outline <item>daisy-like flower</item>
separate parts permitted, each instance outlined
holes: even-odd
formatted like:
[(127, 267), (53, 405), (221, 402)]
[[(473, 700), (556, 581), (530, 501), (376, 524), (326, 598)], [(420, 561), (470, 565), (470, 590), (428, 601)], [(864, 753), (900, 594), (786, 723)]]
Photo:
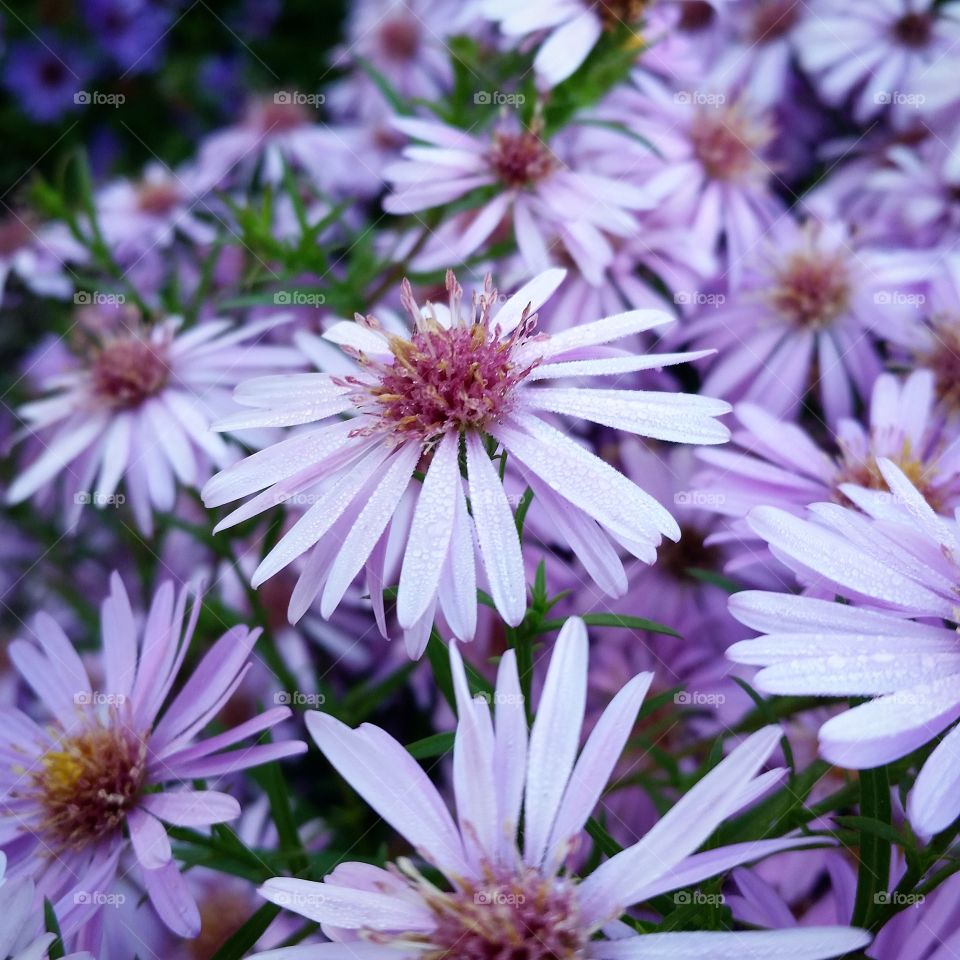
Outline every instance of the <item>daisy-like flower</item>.
[(210, 476), (213, 464), (221, 468), (236, 457), (224, 440), (209, 431), (209, 420), (229, 406), (229, 391), (247, 375), (299, 366), (303, 363), (296, 350), (255, 342), (282, 319), (275, 317), (238, 327), (223, 319), (209, 320), (182, 332), (177, 318), (166, 318), (149, 327), (140, 324), (135, 311), (122, 306), (111, 312), (96, 307), (86, 310), (79, 323), (74, 368), (51, 378), (45, 385), (49, 394), (19, 409), (27, 434), (41, 442), (43, 451), (12, 483), (5, 494), (8, 504), (23, 502), (62, 478), (68, 501), (68, 520), (75, 522), (83, 505), (101, 506), (125, 502), (117, 497), (120, 485), (141, 531), (152, 530), (152, 510), (172, 510), (178, 483), (188, 486), (201, 484)]
[[(494, 721), (486, 702), (471, 699), (459, 651), (451, 643), (450, 656), (459, 716), (453, 757), (456, 820), (448, 811), (435, 787), (401, 744), (372, 724), (352, 730), (328, 714), (308, 713), (307, 726), (325, 756), (385, 821), (407, 838), (419, 857), (445, 879), (434, 883), (409, 859), (383, 869), (360, 863), (342, 863), (322, 883), (275, 877), (260, 889), (268, 900), (319, 922), (333, 945), (282, 949), (266, 954), (274, 960), (310, 956), (372, 960), (473, 960), (521, 955), (529, 960), (607, 960), (677, 956), (712, 959), (783, 954), (810, 959), (834, 956), (869, 942), (863, 931), (837, 927), (798, 932), (763, 932), (638, 934), (615, 921), (632, 905), (790, 847), (819, 842), (814, 838), (776, 838), (694, 853), (725, 819), (767, 791), (784, 771), (759, 772), (780, 739), (779, 727), (768, 727), (751, 736), (686, 794), (644, 837), (580, 880), (563, 870), (628, 738), (653, 674), (638, 674), (617, 694), (579, 751), (587, 682), (587, 635), (582, 620), (570, 619), (561, 631), (546, 677), (537, 715), (529, 736), (513, 650), (505, 652), (497, 674)], [(521, 816), (524, 824), (522, 845), (517, 835)]]
[(74, 239), (66, 225), (57, 222), (38, 226), (28, 212), (18, 211), (0, 219), (0, 304), (10, 277), (14, 276), (33, 292), (42, 296), (66, 298), (74, 291), (74, 284), (65, 270), (65, 264), (82, 262), (87, 259), (88, 253), (81, 244)]
[(448, 305), (419, 307), (405, 281), (401, 300), (413, 326), (407, 335), (387, 334), (373, 316), (337, 324), (324, 335), (355, 359), (355, 373), (337, 376), (320, 373), (256, 379), (238, 387), (236, 400), (253, 409), (220, 421), (219, 429), (296, 425), (331, 419), (332, 423), (296, 435), (222, 472), (203, 488), (205, 504), (215, 507), (262, 490), (218, 525), (221, 530), (292, 498), (313, 504), (261, 563), (252, 580), (257, 586), (310, 550), (288, 611), (295, 622), (321, 593), (321, 615), (329, 617), (364, 566), (371, 595), (382, 622), (384, 590), (400, 567), (396, 612), (412, 657), (422, 653), (438, 605), (455, 636), (472, 638), (476, 621), (475, 537), (489, 590), (498, 611), (510, 625), (520, 623), (526, 608), (525, 573), (516, 524), (491, 452), (499, 445), (550, 515), (558, 533), (578, 554), (590, 553), (596, 568), (618, 563), (611, 539), (647, 563), (653, 562), (662, 535), (677, 539), (680, 528), (657, 501), (551, 424), (556, 414), (578, 417), (618, 429), (675, 442), (724, 443), (729, 433), (715, 418), (729, 409), (725, 403), (701, 396), (614, 389), (541, 386), (543, 379), (621, 374), (682, 362), (686, 354), (638, 356), (606, 346), (617, 340), (670, 321), (668, 314), (653, 310), (632, 311), (574, 327), (554, 336), (535, 335), (536, 312), (565, 278), (563, 270), (542, 273), (502, 304), (489, 277), (467, 309), (453, 272), (447, 274)]
[(821, 753), (831, 762), (846, 767), (871, 768), (906, 756), (949, 728), (954, 727), (927, 758), (910, 794), (907, 810), (912, 825), (926, 836), (948, 827), (960, 813), (960, 728), (953, 726), (960, 715), (960, 654), (956, 629), (929, 621), (960, 622), (957, 584), (960, 580), (960, 525), (937, 515), (899, 468), (883, 458), (877, 463), (889, 493), (845, 485), (842, 489), (861, 511), (834, 504), (815, 504), (808, 519), (771, 507), (756, 508), (748, 518), (755, 533), (812, 588), (823, 596), (848, 598), (854, 605), (834, 603), (824, 599), (748, 591), (731, 597), (730, 610), (740, 621), (766, 636), (734, 645), (728, 653), (736, 661), (764, 667), (754, 680), (757, 688), (770, 693), (876, 698), (828, 721), (820, 729)]
[[(38, 934), (41, 912), (36, 902), (34, 884), (29, 879), (7, 880), (5, 876), (7, 861), (6, 855), (0, 852), (0, 960), (46, 960), (49, 948), (56, 938), (54, 933)], [(63, 960), (92, 960), (86, 953), (72, 953)]]
[(838, 107), (852, 97), (854, 117), (861, 123), (888, 109), (898, 126), (914, 120), (918, 110), (929, 110), (943, 104), (952, 94), (945, 81), (957, 72), (957, 43), (960, 38), (960, 3), (931, 0), (852, 0), (839, 4), (832, 0), (816, 0), (796, 32), (796, 46), (803, 66), (814, 78), (820, 94), (827, 103)]
[[(113, 574), (110, 594), (102, 606), (103, 684), (94, 685), (75, 647), (52, 618), (41, 612), (34, 622), (34, 638), (17, 640), (9, 648), (10, 659), (48, 712), (43, 727), (18, 709), (4, 708), (0, 747), (0, 820), (3, 826), (0, 844), (12, 861), (11, 874), (33, 877), (41, 893), (53, 901), (75, 890), (108, 892), (116, 883), (120, 857), (132, 849), (144, 887), (161, 920), (180, 936), (193, 937), (199, 931), (199, 913), (173, 856), (165, 824), (200, 828), (235, 819), (241, 811), (236, 799), (222, 792), (194, 789), (193, 781), (218, 777), (302, 752), (306, 746), (299, 742), (253, 745), (246, 742), (290, 716), (287, 707), (273, 708), (203, 741), (196, 736), (218, 715), (251, 665), (248, 661), (259, 631), (234, 626), (212, 646), (174, 696), (170, 696), (178, 681), (200, 610), (198, 597), (188, 613), (189, 588), (176, 595), (171, 582), (159, 587), (144, 622), (139, 626), (119, 576)], [(90, 898), (76, 897), (60, 920), (66, 928), (91, 911)]]
[[(558, 143), (545, 143), (540, 129), (500, 126), (489, 136), (477, 136), (436, 121), (402, 117), (394, 120), (396, 128), (425, 144), (405, 148), (404, 159), (387, 167), (383, 174), (393, 187), (383, 204), (388, 213), (403, 214), (429, 209), (470, 195), (485, 187), (495, 187), (497, 191), (476, 210), (462, 215), (460, 236), (449, 240), (448, 262), (467, 260), (486, 242), (505, 218), (511, 218), (518, 248), (531, 272), (544, 269), (549, 261), (548, 246), (557, 239), (582, 272), (596, 281), (614, 255), (606, 234), (629, 239), (639, 232), (634, 212), (652, 206), (651, 197), (640, 187), (600, 172), (594, 159), (578, 164), (576, 160), (576, 139), (568, 134)], [(625, 159), (639, 153), (640, 147), (622, 134), (615, 139)]]
[[(847, 502), (841, 488), (846, 482), (879, 491), (888, 489), (877, 464), (883, 457), (897, 464), (923, 494), (938, 513), (949, 514), (960, 505), (960, 441), (951, 438), (935, 408), (935, 379), (929, 371), (916, 370), (902, 382), (892, 374), (882, 374), (873, 387), (868, 429), (857, 420), (841, 419), (835, 432), (836, 451), (822, 450), (801, 426), (778, 419), (757, 406), (742, 403), (734, 409), (742, 428), (733, 432), (739, 450), (702, 450), (698, 456), (710, 466), (694, 479), (700, 508), (734, 518), (732, 542), (758, 542), (743, 519), (753, 508), (762, 505), (776, 506), (801, 515), (811, 503), (830, 500)], [(754, 560), (760, 559), (755, 551), (747, 550)]]
[(875, 337), (902, 340), (909, 325), (916, 322), (917, 306), (902, 291), (902, 283), (888, 284), (897, 267), (895, 260), (856, 247), (842, 222), (795, 224), (784, 221), (770, 240), (757, 246), (739, 283), (715, 306), (706, 306), (687, 324), (683, 331), (693, 344), (708, 344), (719, 349), (719, 358), (710, 362), (702, 389), (708, 393), (759, 404), (774, 415), (792, 418), (810, 391), (815, 391), (831, 424), (852, 415), (856, 396), (866, 399), (882, 367)]
[(605, 30), (638, 27), (648, 0), (529, 0), (521, 5), (509, 0), (482, 0), (481, 9), (484, 15), (497, 22), (504, 34), (513, 37), (524, 37), (531, 34), (548, 32), (548, 36), (541, 46), (534, 61), (534, 67), (540, 86), (548, 90), (571, 76), (583, 63)]

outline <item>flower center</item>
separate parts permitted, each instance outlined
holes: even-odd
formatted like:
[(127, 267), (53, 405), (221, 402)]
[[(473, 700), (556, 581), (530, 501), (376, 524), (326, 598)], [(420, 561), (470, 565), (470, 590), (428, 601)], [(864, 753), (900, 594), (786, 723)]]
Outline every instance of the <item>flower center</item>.
[(685, 0), (680, 6), (680, 16), (676, 26), (678, 30), (690, 33), (697, 33), (706, 29), (714, 22), (716, 12), (712, 4), (703, 0)]
[(722, 107), (705, 106), (698, 109), (692, 124), (690, 134), (695, 155), (706, 172), (713, 179), (723, 181), (741, 181), (752, 173), (765, 171), (766, 167), (758, 154), (773, 138), (773, 128), (765, 121), (750, 117), (738, 104)]
[(960, 413), (960, 315), (940, 314), (933, 317), (930, 322), (933, 333), (931, 350), (916, 357), (917, 366), (927, 368), (934, 374), (938, 398), (945, 407), (955, 413)]
[(261, 102), (255, 109), (253, 119), (254, 125), (264, 134), (284, 133), (306, 125), (312, 121), (306, 106), (290, 98), (286, 100), (274, 100)]
[(412, 17), (397, 17), (386, 21), (380, 28), (378, 34), (381, 46), (385, 54), (392, 59), (403, 61), (413, 60), (419, 51), (421, 42), (421, 33), (418, 25)]
[(180, 202), (180, 190), (171, 180), (153, 183), (144, 183), (137, 189), (137, 199), (138, 207), (142, 212), (161, 216), (170, 212)]
[(40, 760), (40, 769), (31, 775), (33, 794), (42, 807), (45, 842), (60, 849), (77, 848), (96, 841), (117, 829), (136, 802), (145, 778), (147, 746), (145, 738), (118, 722), (107, 726), (95, 725), (76, 735), (63, 739), (59, 746), (47, 752)]
[(162, 345), (151, 343), (136, 336), (131, 336), (110, 340), (96, 353), (91, 370), (93, 389), (95, 395), (112, 407), (123, 408), (135, 407), (162, 390), (169, 380), (169, 368), (165, 349)]
[(494, 137), (493, 144), (488, 156), (489, 163), (503, 184), (510, 188), (517, 188), (534, 184), (545, 178), (555, 167), (555, 157), (540, 139), (536, 131), (528, 130), (517, 134), (498, 132)]
[(803, 251), (792, 254), (776, 275), (776, 283), (769, 297), (772, 306), (780, 315), (797, 327), (819, 329), (828, 326), (847, 310), (850, 294), (850, 279), (846, 263), (841, 259), (833, 258), (814, 252)]
[(28, 220), (21, 217), (11, 216), (0, 222), (0, 256), (14, 253), (29, 242), (33, 231)]
[(750, 40), (756, 43), (769, 43), (782, 37), (791, 29), (798, 19), (798, 7), (797, 0), (769, 0), (757, 8), (753, 15), (749, 33)]
[(657, 569), (676, 580), (684, 582), (700, 582), (690, 573), (690, 569), (719, 571), (723, 564), (722, 551), (718, 546), (706, 546), (704, 532), (692, 526), (682, 524), (680, 540), (676, 542), (665, 539), (658, 551)]
[[(516, 345), (534, 328), (536, 316), (525, 317), (507, 339), (501, 339), (498, 329), (491, 326), (491, 315), (499, 297), (488, 276), (483, 292), (474, 294), (471, 311), (465, 314), (461, 308), (462, 290), (451, 272), (447, 274), (447, 289), (450, 293), (450, 323), (440, 321), (430, 303), (424, 315), (414, 300), (409, 284), (404, 281), (403, 302), (415, 325), (409, 340), (395, 335), (388, 338), (393, 362), (381, 363), (361, 354), (357, 360), (375, 376), (373, 382), (350, 378), (343, 382), (356, 386), (355, 405), (378, 420), (374, 429), (384, 429), (402, 437), (417, 437), (426, 443), (446, 433), (470, 429), (481, 430), (504, 416), (510, 410), (514, 388), (529, 374), (535, 364), (518, 364), (513, 357)], [(358, 317), (360, 321), (379, 329), (376, 319)]]
[(892, 31), (895, 38), (901, 45), (914, 49), (919, 49), (928, 45), (932, 38), (932, 23), (930, 17), (924, 13), (911, 12), (902, 16), (893, 24)]
[(495, 874), (490, 870), (485, 880), (470, 882), (456, 892), (443, 892), (421, 881), (420, 891), (436, 918), (436, 928), (428, 935), (403, 935), (403, 942), (422, 941), (421, 960), (580, 960), (584, 957), (588, 934), (580, 918), (574, 883), (561, 878), (545, 878), (535, 870), (528, 868), (517, 874)]
[(628, 25), (637, 22), (641, 17), (647, 4), (647, 0), (594, 0), (593, 6), (595, 11), (603, 23), (606, 29), (614, 29), (622, 24)]
[[(913, 454), (906, 439), (898, 455), (892, 456), (888, 453), (882, 454), (894, 462), (921, 493), (935, 511), (942, 512), (946, 506), (943, 495), (946, 492), (937, 487), (935, 473), (930, 464)], [(834, 480), (834, 486), (838, 489), (837, 499), (846, 503), (846, 497), (838, 491), (841, 484), (848, 483), (874, 490), (888, 491), (889, 488), (878, 466), (876, 456), (872, 454), (865, 459), (861, 459), (842, 446), (840, 468)]]

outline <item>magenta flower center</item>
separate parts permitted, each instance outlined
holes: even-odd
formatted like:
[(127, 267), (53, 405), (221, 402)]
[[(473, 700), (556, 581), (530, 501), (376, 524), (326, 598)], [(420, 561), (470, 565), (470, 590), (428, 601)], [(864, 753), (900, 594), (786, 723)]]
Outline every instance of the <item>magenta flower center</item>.
[(798, 5), (797, 0), (769, 0), (760, 5), (753, 14), (750, 26), (749, 37), (754, 43), (769, 43), (782, 37), (791, 29), (798, 19)]
[(413, 60), (419, 51), (421, 43), (421, 32), (418, 24), (413, 17), (397, 17), (388, 20), (379, 28), (378, 35), (382, 49), (387, 56), (395, 60), (404, 61)]
[(555, 168), (555, 157), (540, 139), (536, 132), (528, 130), (518, 134), (504, 133), (497, 133), (488, 157), (491, 167), (504, 185), (510, 188), (517, 188), (532, 185), (545, 178)]
[(289, 101), (279, 101), (274, 100), (262, 103), (255, 114), (255, 123), (264, 134), (282, 133), (297, 129), (311, 122), (311, 117), (306, 107), (300, 103)]
[(680, 6), (680, 17), (677, 24), (677, 29), (684, 32), (697, 33), (708, 28), (714, 21), (716, 12), (712, 4), (704, 0), (685, 0)]
[(770, 293), (770, 301), (774, 309), (789, 322), (800, 328), (824, 329), (846, 311), (850, 298), (850, 276), (844, 260), (838, 256), (811, 251), (793, 253), (777, 273), (775, 286)]
[(583, 957), (587, 936), (580, 918), (573, 883), (555, 878), (545, 878), (532, 869), (518, 875), (492, 877), (489, 883), (470, 884), (456, 893), (428, 895), (428, 903), (436, 915), (437, 927), (429, 936), (429, 946), (420, 956), (425, 960), (567, 960), (579, 960)]
[(110, 340), (96, 353), (91, 370), (93, 389), (96, 396), (111, 406), (119, 408), (135, 407), (164, 388), (169, 378), (169, 369), (165, 347), (134, 336)]
[(139, 209), (145, 213), (161, 216), (166, 214), (176, 207), (180, 200), (180, 191), (174, 183), (168, 181), (156, 183), (146, 183), (140, 186), (137, 192), (137, 201)]
[(926, 14), (914, 12), (910, 12), (899, 18), (892, 27), (894, 38), (903, 46), (914, 49), (920, 49), (927, 46), (932, 38), (932, 25), (930, 17)]
[(706, 173), (714, 180), (727, 181), (741, 181), (753, 173), (766, 171), (765, 165), (759, 154), (772, 138), (773, 130), (768, 124), (750, 117), (735, 104), (730, 106), (702, 106), (694, 117), (690, 132), (694, 153)]
[(0, 222), (0, 256), (14, 253), (29, 242), (33, 232), (28, 220), (23, 217), (11, 216)]
[(94, 842), (117, 830), (138, 799), (145, 779), (147, 746), (145, 738), (119, 722), (108, 726), (94, 725), (80, 733), (66, 738), (40, 758), (40, 769), (32, 774), (32, 795), (43, 811), (42, 827), (45, 843), (59, 849), (78, 848)]

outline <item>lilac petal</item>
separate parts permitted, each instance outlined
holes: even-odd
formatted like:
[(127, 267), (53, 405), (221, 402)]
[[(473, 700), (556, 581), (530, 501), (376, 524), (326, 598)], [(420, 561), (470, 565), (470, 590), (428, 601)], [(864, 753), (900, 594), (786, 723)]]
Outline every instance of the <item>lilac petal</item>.
[(501, 834), (500, 863), (511, 863), (515, 855), (515, 839), (519, 822), (526, 777), (528, 746), (528, 733), (524, 699), (519, 680), (515, 652), (508, 649), (501, 659), (497, 675), (496, 692), (494, 763), (494, 781), (497, 791), (498, 818)]
[(213, 757), (204, 756), (187, 763), (178, 763), (176, 767), (177, 777), (184, 780), (212, 778), (244, 770), (306, 752), (307, 747), (305, 743), (298, 741), (291, 741), (251, 746), (217, 755)]
[(172, 852), (169, 838), (164, 827), (158, 820), (143, 809), (147, 804), (142, 804), (130, 811), (127, 817), (131, 843), (138, 862), (146, 870), (155, 870), (161, 868), (171, 860)]
[(401, 626), (409, 627), (422, 616), (436, 595), (443, 567), (450, 545), (458, 499), (463, 497), (460, 481), (459, 460), (459, 435), (447, 433), (436, 448), (419, 493), (407, 542), (400, 577), (397, 600), (397, 619)]
[(183, 791), (152, 793), (147, 795), (141, 800), (141, 805), (158, 819), (175, 826), (185, 827), (204, 826), (231, 821), (238, 818), (241, 813), (241, 807), (235, 798), (224, 793), (207, 790), (181, 790)]
[(855, 769), (869, 768), (891, 762), (904, 756), (928, 742), (960, 716), (960, 677), (950, 676), (936, 682), (905, 689), (858, 706), (827, 721), (820, 729), (821, 754), (833, 763)]
[(872, 937), (864, 931), (855, 928), (837, 927), (805, 927), (774, 931), (714, 932), (675, 932), (632, 936), (621, 940), (592, 942), (589, 946), (589, 957), (593, 960), (701, 960), (781, 960), (784, 956), (794, 960), (825, 960), (855, 951), (870, 943)]
[(455, 510), (450, 545), (441, 575), (439, 597), (442, 612), (455, 636), (464, 641), (472, 640), (476, 631), (477, 615), (476, 571), (475, 560), (476, 547), (472, 521), (467, 511), (462, 482), (458, 476), (455, 497)]
[(156, 752), (157, 759), (172, 767), (178, 764), (192, 761), (209, 755), (262, 732), (289, 718), (291, 714), (289, 707), (277, 707), (266, 711), (222, 733), (205, 739), (185, 749), (175, 749), (164, 748)]
[(960, 741), (960, 727), (955, 727), (937, 746), (923, 765), (908, 798), (907, 813), (910, 824), (921, 834), (928, 837), (948, 828), (960, 814), (960, 762), (958, 758), (958, 745)]
[(512, 332), (518, 325), (525, 309), (529, 308), (528, 316), (533, 315), (554, 293), (566, 277), (566, 269), (552, 268), (542, 272), (514, 293), (504, 304), (493, 317), (491, 321), (491, 328), (499, 331), (502, 336)]
[(653, 679), (653, 673), (642, 673), (631, 679), (617, 694), (602, 713), (587, 741), (570, 777), (552, 830), (547, 852), (547, 863), (557, 867), (569, 852), (570, 844), (583, 828), (607, 784), (617, 762), (633, 729), (640, 707)]
[(198, 909), (189, 889), (176, 864), (172, 860), (157, 870), (143, 870), (144, 883), (150, 900), (164, 924), (177, 936), (191, 939), (199, 935), (201, 923)]
[[(557, 334), (551, 335), (544, 345), (531, 343), (530, 350), (545, 359), (552, 358), (559, 363), (564, 355), (584, 347), (605, 344), (659, 326), (675, 322), (675, 318), (664, 311), (653, 309), (641, 309), (621, 313), (588, 323), (576, 326)], [(524, 358), (520, 355), (517, 362)]]
[(549, 839), (571, 776), (579, 745), (585, 706), (587, 679), (587, 632), (584, 622), (575, 616), (566, 621), (560, 632), (553, 652), (529, 741), (525, 803), (524, 859), (530, 865), (539, 866), (547, 856)]
[(118, 573), (112, 572), (110, 579), (110, 593), (101, 606), (101, 617), (107, 692), (127, 697), (131, 692), (136, 672), (137, 658), (136, 627), (128, 595)]
[(593, 10), (587, 9), (578, 16), (556, 29), (541, 47), (534, 62), (536, 73), (550, 89), (573, 74), (583, 62), (602, 33), (602, 25), (600, 19)]
[(366, 943), (359, 941), (353, 941), (345, 943), (326, 942), (279, 948), (250, 955), (257, 960), (412, 960), (413, 955), (398, 953), (393, 947)]
[(378, 814), (448, 876), (468, 876), (468, 870), (459, 833), (436, 789), (424, 772), (403, 747), (383, 732), (368, 724), (354, 731), (331, 716), (310, 710), (306, 715), (307, 727), (322, 752), (337, 770)]
[(266, 900), (317, 922), (349, 930), (359, 929), (393, 931), (428, 932), (434, 929), (436, 922), (432, 913), (424, 904), (391, 895), (319, 882), (277, 877), (267, 881), (257, 890)]
[(526, 586), (524, 566), (515, 521), (500, 479), (478, 434), (470, 432), (466, 436), (468, 482), (473, 516), (483, 562), (493, 599), (498, 611), (509, 625), (516, 626), (522, 620), (526, 610)]

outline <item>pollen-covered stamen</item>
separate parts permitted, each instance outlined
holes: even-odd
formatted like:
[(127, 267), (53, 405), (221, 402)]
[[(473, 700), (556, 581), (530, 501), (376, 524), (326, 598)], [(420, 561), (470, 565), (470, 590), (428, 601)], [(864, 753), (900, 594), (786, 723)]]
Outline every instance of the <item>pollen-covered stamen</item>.
[[(834, 499), (848, 505), (848, 500), (839, 488), (844, 484), (851, 484), (874, 490), (889, 491), (889, 487), (880, 470), (876, 455), (872, 451), (864, 456), (849, 449), (841, 443), (841, 456), (839, 469), (834, 479)], [(882, 455), (893, 461), (922, 494), (935, 511), (940, 512), (945, 506), (945, 500), (956, 492), (942, 489), (936, 482), (936, 473), (931, 464), (915, 454), (909, 441), (905, 439), (899, 452), (892, 456), (886, 451)]]
[(113, 407), (120, 408), (134, 407), (161, 391), (169, 380), (169, 366), (165, 345), (152, 342), (135, 334), (117, 337), (108, 340), (95, 351), (91, 369), (91, 376), (94, 394), (102, 401)]
[(814, 250), (803, 250), (791, 254), (777, 271), (773, 287), (768, 294), (769, 303), (782, 317), (797, 327), (812, 329), (824, 329), (848, 309), (851, 292), (851, 280), (848, 267), (844, 259), (834, 253), (826, 253)]
[(772, 126), (764, 120), (749, 115), (741, 105), (734, 103), (720, 106), (705, 105), (698, 108), (691, 126), (691, 138), (695, 155), (707, 174), (717, 181), (741, 181), (754, 174), (766, 175), (768, 169), (759, 154), (769, 144), (774, 134)]
[[(382, 363), (362, 355), (357, 359), (375, 378), (373, 383), (355, 378), (344, 381), (357, 388), (353, 398), (358, 408), (378, 419), (376, 429), (386, 430), (403, 437), (416, 437), (427, 443), (445, 433), (471, 429), (482, 430), (511, 411), (514, 388), (530, 373), (536, 363), (518, 364), (515, 359), (515, 346), (533, 330), (537, 315), (525, 316), (510, 335), (503, 339), (491, 319), (499, 300), (488, 276), (482, 293), (474, 294), (469, 314), (462, 309), (462, 289), (451, 272), (447, 276), (449, 324), (441, 321), (432, 305), (421, 311), (406, 280), (402, 288), (402, 301), (415, 327), (409, 339), (394, 335), (388, 339), (393, 362)], [(357, 317), (359, 323), (376, 325), (374, 317)]]
[(59, 744), (41, 757), (39, 768), (30, 774), (31, 792), (43, 811), (41, 827), (45, 844), (55, 849), (78, 848), (94, 842), (118, 829), (136, 802), (145, 781), (147, 749), (145, 737), (127, 727), (114, 711), (106, 725), (95, 722), (80, 733), (64, 737)]
[(537, 130), (532, 129), (517, 133), (499, 132), (495, 134), (492, 147), (488, 155), (490, 165), (504, 185), (510, 188), (517, 188), (535, 184), (547, 176), (556, 166), (555, 158), (547, 146), (540, 138)]
[(622, 24), (630, 25), (639, 21), (648, 4), (646, 0), (594, 0), (594, 10), (601, 19), (606, 29), (613, 29)]
[(417, 944), (420, 960), (581, 960), (591, 931), (581, 921), (574, 882), (561, 877), (545, 877), (535, 869), (525, 868), (516, 873), (487, 868), (483, 880), (464, 881), (455, 892), (440, 891), (408, 868), (420, 895), (435, 915), (436, 927), (430, 934), (409, 934), (397, 936), (370, 934), (372, 940)]
[(930, 319), (933, 335), (931, 339), (932, 347), (915, 358), (918, 367), (929, 369), (934, 375), (937, 395), (944, 408), (955, 414), (960, 414), (960, 314), (937, 314)]

